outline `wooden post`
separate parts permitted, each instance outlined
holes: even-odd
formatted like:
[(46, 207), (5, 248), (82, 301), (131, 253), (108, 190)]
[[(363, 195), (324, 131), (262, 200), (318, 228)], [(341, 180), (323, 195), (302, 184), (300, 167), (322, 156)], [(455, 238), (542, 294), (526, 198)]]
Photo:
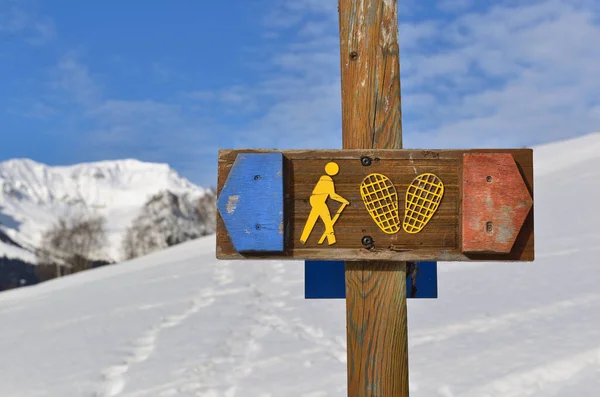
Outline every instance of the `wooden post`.
[[(369, 1), (339, 0), (340, 45), (341, 67), (343, 149), (377, 148), (382, 149), (402, 149), (402, 137), (397, 0), (373, 0)], [(348, 397), (405, 397), (409, 396), (408, 373), (408, 350), (406, 288), (406, 262), (346, 262), (347, 347), (348, 351)]]
[(219, 150), (217, 241), (216, 254), (219, 259), (345, 260), (345, 294), (347, 307), (348, 397), (409, 397), (406, 269), (406, 261), (440, 260), (445, 261), (483, 260), (498, 261), (532, 261), (534, 257), (533, 212), (533, 163), (531, 150), (402, 150), (402, 137), (397, 7), (396, 0), (339, 0), (343, 149), (332, 151), (310, 149), (291, 151), (255, 149)]

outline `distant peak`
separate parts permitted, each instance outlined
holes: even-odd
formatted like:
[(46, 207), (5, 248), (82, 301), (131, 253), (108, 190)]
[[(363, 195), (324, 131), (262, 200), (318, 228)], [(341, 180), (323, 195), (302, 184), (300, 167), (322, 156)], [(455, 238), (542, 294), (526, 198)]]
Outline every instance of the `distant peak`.
[(33, 166), (37, 166), (60, 169), (92, 167), (113, 167), (136, 168), (171, 168), (169, 164), (165, 163), (151, 162), (147, 162), (132, 158), (109, 160), (103, 160), (77, 163), (64, 165), (65, 164), (50, 165), (33, 160), (29, 158), (13, 158), (15, 159), (10, 159), (0, 162), (0, 165), (8, 165), (12, 166), (16, 165)]
[(165, 167), (170, 168), (170, 166), (166, 163), (147, 162), (136, 159), (130, 158), (125, 159), (105, 160), (90, 162), (86, 162), (80, 163), (73, 165), (74, 167), (81, 166), (114, 166), (137, 167)]
[(12, 166), (17, 165), (38, 166), (48, 166), (44, 164), (36, 161), (29, 158), (13, 158), (15, 159), (10, 159), (0, 162), (0, 165), (5, 165)]

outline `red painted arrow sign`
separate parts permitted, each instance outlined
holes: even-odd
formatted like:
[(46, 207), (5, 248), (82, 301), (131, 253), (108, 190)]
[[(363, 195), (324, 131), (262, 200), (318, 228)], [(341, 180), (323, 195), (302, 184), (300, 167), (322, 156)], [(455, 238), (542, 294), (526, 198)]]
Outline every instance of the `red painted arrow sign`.
[(463, 158), (462, 228), (462, 253), (493, 253), (504, 254), (510, 252), (533, 205), (533, 200), (512, 155), (508, 153), (466, 153)]

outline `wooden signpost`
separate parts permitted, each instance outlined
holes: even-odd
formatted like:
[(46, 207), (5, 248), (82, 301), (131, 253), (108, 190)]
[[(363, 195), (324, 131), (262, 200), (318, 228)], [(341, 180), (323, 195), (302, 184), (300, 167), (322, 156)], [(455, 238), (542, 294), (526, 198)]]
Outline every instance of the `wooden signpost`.
[(397, 5), (395, 0), (339, 0), (342, 91), (343, 150), (223, 150), (219, 152), (218, 183), (217, 258), (223, 259), (345, 260), (348, 363), (348, 396), (353, 397), (408, 397), (408, 371), (406, 261), (532, 261), (534, 256), (533, 201), (533, 162), (531, 149), (402, 150)]
[(533, 260), (532, 196), (529, 190), (533, 183), (532, 151), (527, 149), (439, 151), (429, 150), (362, 150), (295, 151), (221, 150), (219, 154), (220, 217), (224, 222), (218, 233), (217, 258), (222, 259), (259, 258), (282, 259), (323, 259), (407, 261), (418, 260), (453, 261), (483, 260), (524, 261)]

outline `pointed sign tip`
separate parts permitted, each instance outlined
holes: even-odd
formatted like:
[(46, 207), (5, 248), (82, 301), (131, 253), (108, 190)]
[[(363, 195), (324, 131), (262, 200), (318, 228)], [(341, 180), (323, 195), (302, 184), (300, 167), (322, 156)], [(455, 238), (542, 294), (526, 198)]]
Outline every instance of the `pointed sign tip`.
[(228, 234), (235, 249), (241, 253), (284, 252), (284, 241), (283, 218), (284, 211), (283, 192), (283, 153), (239, 153), (237, 157), (217, 200), (217, 208), (225, 224)]
[(529, 213), (533, 205), (533, 200), (526, 184), (513, 157), (510, 153), (478, 153), (474, 154), (465, 154), (463, 158), (462, 249), (463, 253), (493, 253), (506, 254), (510, 253)]

